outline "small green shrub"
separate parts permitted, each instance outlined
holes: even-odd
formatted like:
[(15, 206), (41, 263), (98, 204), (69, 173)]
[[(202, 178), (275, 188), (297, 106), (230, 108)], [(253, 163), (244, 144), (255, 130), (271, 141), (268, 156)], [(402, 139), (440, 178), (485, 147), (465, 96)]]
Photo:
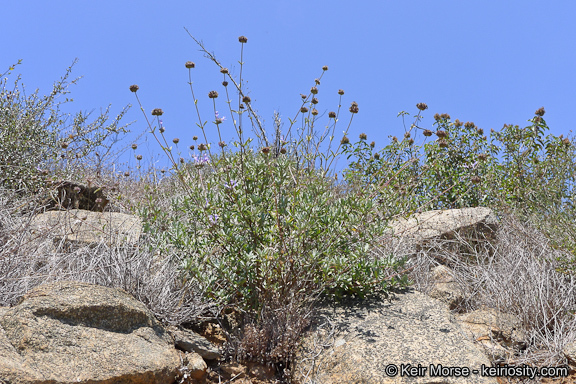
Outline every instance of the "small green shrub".
[[(275, 141), (269, 140), (258, 117), (252, 108), (250, 97), (243, 93), (241, 76), (238, 81), (197, 41), (206, 55), (218, 65), (224, 78), (223, 91), (239, 140), (232, 143), (239, 151), (225, 150), (229, 144), (222, 140), (220, 128), (225, 119), (218, 111), (218, 92), (212, 90), (208, 95), (212, 102), (213, 123), (219, 139), (220, 155), (216, 155), (208, 142), (206, 124), (199, 114), (198, 99), (194, 101), (204, 142), (190, 146), (195, 160), (191, 163), (175, 156), (165, 136), (166, 131), (160, 119), (150, 129), (173, 163), (173, 170), (185, 187), (186, 195), (173, 200), (174, 216), (164, 217), (152, 207), (142, 207), (141, 215), (152, 219), (145, 227), (157, 234), (184, 259), (183, 270), (186, 279), (194, 279), (216, 302), (237, 307), (250, 319), (237, 343), (237, 354), (246, 359), (266, 361), (287, 368), (295, 346), (278, 337), (288, 329), (294, 330), (288, 339), (295, 341), (306, 325), (310, 304), (322, 291), (340, 297), (346, 294), (364, 295), (377, 289), (388, 289), (394, 286), (407, 284), (406, 278), (388, 278), (401, 270), (402, 261), (390, 258), (380, 259), (372, 257), (369, 251), (385, 228), (385, 223), (376, 216), (369, 190), (358, 190), (351, 194), (340, 193), (335, 187), (335, 178), (328, 174), (333, 158), (340, 153), (341, 145), (327, 156), (319, 152), (320, 145), (331, 131), (319, 136), (315, 133), (319, 87), (322, 76), (316, 80), (308, 95), (302, 95), (302, 103), (285, 136), (281, 133), (279, 115), (275, 116)], [(255, 149), (250, 145), (252, 138), (245, 139), (241, 121), (247, 113), (259, 142)], [(228, 86), (231, 82), (238, 93), (238, 108), (233, 111)], [(332, 134), (329, 139), (331, 145), (340, 112), (329, 112)], [(152, 114), (157, 120), (163, 114), (162, 109), (153, 109)], [(349, 127), (358, 105), (352, 102)], [(266, 335), (254, 346), (254, 335)], [(186, 66), (190, 72), (194, 64), (187, 61)], [(129, 88), (136, 93), (140, 87), (134, 85)], [(299, 135), (295, 138), (291, 135), (293, 127)], [(173, 139), (177, 150), (180, 139)], [(289, 308), (291, 316), (282, 315)]]
[(108, 119), (108, 109), (94, 121), (89, 123), (87, 121), (90, 114), (80, 112), (75, 115), (71, 125), (65, 125), (69, 116), (60, 112), (60, 105), (74, 100), (66, 98), (64, 102), (57, 102), (57, 97), (70, 93), (67, 89), (71, 84), (75, 84), (79, 79), (68, 81), (72, 68), (76, 61), (67, 69), (66, 73), (59, 81), (54, 83), (52, 92), (48, 95), (39, 98), (38, 91), (28, 96), (24, 93), (23, 86), (19, 86), (20, 76), (15, 80), (12, 90), (7, 89), (7, 77), (19, 62), (0, 76), (1, 89), (0, 93), (0, 184), (4, 187), (26, 193), (35, 191), (44, 186), (46, 177), (51, 173), (68, 174), (73, 172), (74, 164), (87, 161), (90, 154), (95, 154), (96, 162), (99, 170), (104, 162), (115, 154), (110, 152), (112, 144), (104, 144), (113, 134), (115, 138), (121, 133), (127, 133), (124, 126), (119, 128), (118, 123), (129, 107), (126, 107), (110, 125), (104, 125)]

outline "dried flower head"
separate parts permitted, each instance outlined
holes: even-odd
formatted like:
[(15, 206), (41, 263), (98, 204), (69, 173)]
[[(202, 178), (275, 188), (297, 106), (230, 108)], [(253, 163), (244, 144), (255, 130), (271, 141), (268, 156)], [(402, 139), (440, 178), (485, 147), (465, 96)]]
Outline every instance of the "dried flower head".
[(124, 171), (124, 176), (127, 177), (131, 174), (127, 171), (125, 173)]
[(404, 137), (405, 138), (410, 138), (411, 136), (410, 132), (405, 132)]
[(380, 158), (380, 154), (379, 153), (375, 153), (374, 155), (374, 159), (379, 160)]
[(419, 103), (416, 105), (417, 107), (420, 111), (424, 111), (424, 110), (428, 109), (428, 108), (427, 104), (423, 103)]
[(473, 176), (472, 175), (471, 180), (474, 184), (477, 184), (481, 182), (481, 178), (478, 176)]
[(154, 116), (161, 116), (163, 114), (163, 110), (159, 108), (154, 108), (156, 109), (153, 109), (151, 114)]
[(132, 144), (131, 147), (134, 151), (135, 150), (137, 149), (137, 144)]
[(484, 133), (483, 129), (479, 128), (475, 131), (480, 135), (483, 135)]
[(190, 150), (194, 150), (195, 148), (194, 144), (193, 146), (192, 144), (189, 148)]
[(343, 89), (339, 89), (338, 92), (339, 95), (344, 95), (344, 90)]
[(439, 121), (441, 118), (439, 114), (437, 112), (434, 116), (434, 119), (437, 121)]
[(320, 85), (320, 81), (317, 77), (315, 80), (315, 84), (318, 85)]
[(66, 149), (67, 148), (69, 144), (66, 142), (62, 142), (61, 144), (61, 148), (64, 149)]
[(392, 139), (392, 141), (396, 143), (397, 141), (398, 143), (398, 138), (395, 136), (393, 136)]
[(226, 144), (224, 141), (220, 141), (219, 143), (218, 141), (218, 145), (222, 148), (223, 148), (227, 145)]
[(414, 139), (410, 139), (408, 142), (408, 143), (410, 146), (414, 144)]
[(543, 107), (539, 108), (539, 109), (535, 111), (535, 115), (542, 116), (545, 114), (545, 110), (544, 107)]
[(207, 149), (207, 146), (205, 144), (201, 143), (198, 147), (199, 151), (203, 151)]
[(300, 111), (301, 113), (305, 113), (308, 112), (308, 108), (304, 106), (302, 107), (301, 107)]
[(570, 144), (570, 140), (568, 138), (564, 138), (566, 139), (562, 139), (564, 140), (562, 141), (564, 145), (569, 146)]
[(174, 138), (173, 141), (174, 144), (178, 144), (179, 142), (179, 138)]
[(448, 136), (447, 132), (442, 130), (438, 130), (436, 133), (436, 134), (439, 138), (443, 138), (447, 136)]
[(280, 151), (281, 154), (286, 154), (287, 151), (286, 148), (281, 148)]
[(228, 82), (227, 81), (223, 81), (222, 84), (225, 88), (228, 84)]
[(195, 134), (192, 139), (195, 141), (199, 139), (198, 138)]
[(323, 66), (322, 69), (323, 71), (327, 71), (328, 70), (328, 66)]
[(244, 96), (242, 100), (244, 103), (249, 104), (251, 102), (251, 98), (248, 96)]
[(445, 120), (450, 120), (450, 115), (446, 113), (442, 114), (441, 113), (440, 117)]
[(161, 133), (164, 133), (165, 131), (165, 129), (162, 125), (159, 129), (160, 134)]
[(444, 148), (448, 146), (448, 142), (446, 140), (442, 139), (440, 140), (439, 141), (439, 146), (442, 148)]
[(332, 112), (329, 112), (328, 116), (330, 117), (328, 118), (336, 118), (336, 112), (330, 111)]
[(212, 99), (217, 98), (218, 96), (218, 92), (216, 91), (210, 91), (208, 97)]
[(478, 155), (478, 159), (482, 161), (485, 161), (488, 157), (489, 156), (485, 153), (482, 153)]
[(179, 161), (181, 161), (179, 162), (183, 164), (185, 161), (185, 159), (181, 157), (180, 157)]
[(311, 101), (312, 104), (318, 104), (318, 102), (319, 102), (317, 98), (313, 97)]
[(318, 93), (318, 88), (314, 86), (314, 87), (311, 88), (310, 92), (315, 95)]
[(373, 148), (375, 147), (375, 141), (373, 141), (370, 143), (370, 147)]
[(456, 119), (454, 122), (455, 127), (459, 128), (464, 124), (458, 119)]
[(129, 88), (131, 92), (137, 92), (139, 88), (139, 86), (135, 84), (133, 86), (132, 84)]
[(318, 111), (318, 110), (314, 108), (313, 110), (312, 108), (311, 114), (315, 116), (317, 116), (319, 112)]
[(354, 114), (359, 112), (359, 108), (357, 102), (356, 103), (355, 101), (351, 103), (350, 112)]
[(344, 136), (341, 140), (341, 145), (342, 143), (344, 145), (349, 144), (349, 141), (350, 142), (348, 137), (346, 136)]
[(242, 43), (247, 43), (247, 37), (244, 36), (240, 36), (238, 39), (239, 42)]
[(361, 133), (359, 136), (360, 141), (361, 140), (365, 140), (367, 139), (367, 135), (365, 133)]
[(185, 64), (185, 67), (189, 69), (194, 68), (195, 68), (195, 63), (191, 61), (187, 61)]
[(474, 128), (475, 126), (476, 125), (472, 122), (466, 122), (464, 125), (465, 128), (470, 129)]
[(431, 136), (434, 133), (430, 130), (427, 129), (423, 131), (423, 135), (427, 137)]
[(139, 155), (136, 156), (136, 158), (138, 161), (142, 160), (143, 156), (139, 154)]
[(268, 154), (270, 151), (270, 147), (263, 147), (261, 150), (262, 153), (264, 154)]
[(228, 74), (229, 72), (230, 71), (226, 68), (222, 68), (221, 67), (220, 72), (224, 74)]

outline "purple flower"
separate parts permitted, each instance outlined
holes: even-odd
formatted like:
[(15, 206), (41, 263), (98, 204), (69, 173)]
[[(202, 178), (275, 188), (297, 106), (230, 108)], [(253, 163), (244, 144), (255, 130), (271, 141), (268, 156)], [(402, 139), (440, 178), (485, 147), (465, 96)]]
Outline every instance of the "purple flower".
[(223, 117), (219, 117), (218, 111), (216, 111), (215, 114), (215, 122), (216, 124), (220, 124), (226, 119), (223, 115)]
[(210, 162), (210, 160), (207, 154), (205, 154), (201, 156), (193, 155), (194, 161), (196, 166), (200, 167)]
[(230, 185), (226, 184), (224, 184), (224, 187), (227, 189), (232, 189), (239, 183), (235, 180), (231, 180)]
[(217, 221), (219, 217), (219, 215), (215, 214), (213, 215), (209, 215), (209, 219), (211, 223), (211, 224), (215, 224)]

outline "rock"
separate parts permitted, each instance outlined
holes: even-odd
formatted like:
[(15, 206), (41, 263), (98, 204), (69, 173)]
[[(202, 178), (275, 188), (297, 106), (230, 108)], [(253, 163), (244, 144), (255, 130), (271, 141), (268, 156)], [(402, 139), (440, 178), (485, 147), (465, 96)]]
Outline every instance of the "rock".
[(178, 373), (180, 359), (171, 337), (146, 307), (122, 290), (75, 282), (58, 282), (40, 286), (26, 293), (19, 304), (7, 310), (0, 318), (0, 378), (12, 384), (52, 384), (80, 382), (89, 383), (128, 383), (132, 384), (173, 383)]
[(194, 352), (198, 354), (203, 358), (209, 360), (215, 360), (220, 359), (221, 355), (217, 348), (204, 337), (186, 329), (171, 326), (167, 329), (174, 339), (175, 346), (186, 352)]
[(457, 236), (461, 236), (474, 242), (479, 242), (493, 239), (498, 226), (498, 219), (491, 209), (482, 207), (468, 208), (444, 210), (435, 210), (414, 214), (409, 217), (392, 220), (388, 224), (390, 228), (386, 230), (381, 243), (394, 247), (404, 245), (409, 250), (407, 254), (414, 254), (431, 241), (435, 239), (453, 239)]
[(432, 271), (432, 277), (435, 283), (432, 289), (428, 294), (430, 297), (435, 298), (447, 304), (449, 309), (453, 310), (459, 307), (464, 303), (466, 296), (463, 290), (460, 286), (458, 282), (455, 281), (452, 270), (444, 265), (438, 265)]
[[(497, 383), (496, 379), (470, 373), (468, 377), (446, 376), (431, 377), (430, 365), (446, 367), (481, 369), (482, 365), (490, 367), (490, 362), (480, 349), (464, 336), (458, 323), (443, 303), (413, 290), (407, 290), (396, 295), (389, 301), (381, 296), (364, 300), (351, 300), (338, 304), (332, 309), (327, 306), (321, 307), (319, 314), (330, 321), (334, 326), (333, 342), (329, 348), (321, 348), (322, 342), (314, 338), (330, 336), (328, 331), (317, 325), (304, 339), (303, 348), (299, 350), (295, 359), (296, 365), (295, 371), (297, 380), (304, 382), (308, 379), (327, 384), (338, 383)], [(420, 365), (427, 370), (420, 375), (410, 378), (401, 376), (389, 377), (386, 373), (387, 369), (407, 367), (409, 363), (415, 369)]]
[(183, 374), (183, 380), (189, 377), (196, 381), (200, 381), (204, 380), (207, 374), (207, 364), (200, 355), (194, 352), (189, 353), (184, 351), (184, 354), (183, 360), (185, 367)]
[(136, 244), (139, 239), (142, 232), (142, 224), (140, 219), (133, 215), (111, 212), (103, 213), (76, 209), (66, 211), (50, 211), (35, 216), (30, 224), (32, 234), (39, 233), (49, 233), (55, 235), (56, 240), (65, 240), (72, 243), (90, 244), (104, 241), (109, 245), (116, 245), (123, 244), (132, 245)]
[(495, 361), (505, 361), (516, 353), (526, 348), (525, 340), (525, 336), (522, 330), (521, 320), (511, 314), (507, 314), (490, 308), (476, 310), (465, 314), (456, 315), (456, 319), (460, 322), (462, 328), (471, 340), (475, 340), (484, 347), (487, 354)]

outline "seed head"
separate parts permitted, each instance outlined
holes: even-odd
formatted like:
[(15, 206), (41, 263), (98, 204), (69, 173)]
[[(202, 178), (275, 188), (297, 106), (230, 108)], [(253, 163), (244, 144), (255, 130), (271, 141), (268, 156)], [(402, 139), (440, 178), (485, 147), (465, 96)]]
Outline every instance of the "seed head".
[(346, 136), (344, 136), (341, 141), (341, 144), (345, 145), (350, 143), (348, 142), (350, 142), (348, 137)]
[(185, 67), (189, 69), (194, 68), (195, 68), (195, 63), (191, 61), (187, 61), (185, 64)]
[(142, 160), (143, 156), (139, 154), (139, 155), (136, 156), (136, 158), (138, 161)]
[(66, 149), (67, 148), (69, 144), (66, 142), (62, 142), (61, 144), (61, 148), (64, 149)]
[(478, 176), (473, 176), (472, 175), (471, 180), (474, 184), (477, 184), (481, 182), (481, 178)]
[(129, 88), (131, 92), (137, 92), (139, 88), (139, 86), (135, 84), (133, 86), (132, 84)]
[(218, 97), (218, 92), (216, 91), (210, 91), (208, 97), (213, 99)]
[(270, 151), (270, 147), (263, 147), (261, 151), (264, 154), (268, 154)]
[(240, 43), (247, 43), (247, 37), (243, 36), (240, 36), (238, 39)]
[(183, 164), (185, 162), (184, 158), (180, 157), (179, 161), (181, 161), (179, 162)]
[(317, 77), (315, 80), (315, 84), (318, 85), (320, 85), (320, 81)]
[(570, 140), (567, 138), (566, 138), (562, 141), (564, 145), (569, 146), (570, 144)]
[(416, 105), (417, 107), (420, 111), (424, 111), (424, 110), (428, 109), (428, 108), (427, 104), (423, 103), (419, 103)]
[(198, 147), (199, 151), (203, 151), (207, 149), (207, 146), (205, 144), (201, 143)]
[(330, 117), (328, 118), (336, 118), (336, 112), (330, 111), (332, 112), (329, 112), (328, 116)]
[(313, 110), (312, 108), (311, 114), (315, 116), (317, 116), (319, 112), (318, 111), (318, 110), (314, 108)]
[(161, 116), (163, 114), (163, 110), (159, 108), (154, 108), (156, 109), (153, 109), (151, 114), (154, 116)]
[(448, 144), (446, 140), (442, 139), (440, 140), (439, 141), (439, 146), (442, 148), (444, 148), (448, 146)]
[(482, 161), (485, 161), (488, 157), (489, 156), (485, 153), (482, 153), (478, 155), (478, 159)]
[(398, 142), (398, 138), (395, 136), (393, 136), (392, 139), (393, 142)]
[(411, 136), (410, 132), (405, 132), (404, 137), (406, 138), (410, 138)]
[(190, 150), (194, 150), (195, 148), (194, 144), (193, 146), (192, 144), (189, 148)]
[(434, 116), (434, 119), (437, 121), (439, 121), (441, 118), (439, 114), (437, 112)]
[(423, 135), (427, 137), (431, 136), (433, 133), (433, 132), (427, 129), (423, 131)]
[(244, 103), (249, 104), (251, 102), (251, 98), (248, 96), (244, 96), (242, 100)]
[(357, 111), (359, 111), (358, 105), (355, 101), (351, 103), (350, 112), (354, 114), (359, 112)]
[(544, 107), (543, 107), (539, 108), (539, 109), (535, 111), (535, 114), (539, 116), (543, 116), (545, 114), (545, 110)]
[(315, 86), (311, 88), (310, 92), (315, 95), (319, 92), (318, 91), (317, 86), (316, 88)]
[(179, 138), (174, 138), (173, 141), (174, 144), (178, 144), (179, 142)]
[(338, 91), (339, 96), (340, 95), (344, 95), (344, 90), (340, 89)]
[(470, 129), (474, 128), (475, 126), (476, 125), (472, 122), (466, 122), (464, 125), (465, 128)]
[(379, 153), (375, 153), (374, 155), (374, 159), (379, 160), (380, 158), (380, 154)]
[(198, 138), (195, 134), (192, 139), (195, 141), (199, 139)]
[(440, 115), (441, 118), (446, 120), (450, 120), (450, 115), (445, 113)]
[(160, 134), (161, 133), (164, 133), (165, 131), (165, 129), (162, 125), (159, 129)]
[(328, 70), (328, 66), (323, 66), (322, 69), (323, 71), (327, 71)]
[(359, 136), (360, 141), (361, 140), (365, 140), (367, 139), (367, 135), (365, 133), (361, 133)]
[(244, 109), (245, 108), (244, 104), (241, 103), (239, 106), (239, 109)]
[(410, 146), (414, 144), (414, 139), (410, 139), (408, 142), (408, 143)]
[(138, 149), (137, 148), (137, 144), (132, 144), (131, 148), (134, 150)]
[(484, 132), (483, 129), (479, 128), (475, 131), (480, 135), (483, 135)]
[(300, 111), (301, 113), (305, 113), (308, 112), (308, 108), (304, 106), (302, 107), (301, 107)]
[(223, 141), (221, 141), (217, 144), (222, 148), (226, 146), (226, 143)]
[(446, 131), (440, 130), (439, 129), (436, 133), (437, 136), (442, 139), (443, 138), (447, 136), (448, 135)]
[(222, 84), (225, 88), (228, 84), (228, 82), (227, 81), (223, 81)]
[(370, 147), (373, 148), (375, 147), (375, 141), (373, 141), (370, 143)]
[(129, 177), (130, 174), (127, 170), (125, 173), (124, 171), (124, 176), (127, 177)]
[(281, 154), (286, 154), (287, 151), (286, 148), (281, 148), (280, 151)]
[(455, 127), (459, 128), (464, 124), (458, 119), (456, 119), (454, 123)]
[(221, 67), (220, 72), (224, 74), (228, 74), (229, 72), (227, 68), (222, 68)]

